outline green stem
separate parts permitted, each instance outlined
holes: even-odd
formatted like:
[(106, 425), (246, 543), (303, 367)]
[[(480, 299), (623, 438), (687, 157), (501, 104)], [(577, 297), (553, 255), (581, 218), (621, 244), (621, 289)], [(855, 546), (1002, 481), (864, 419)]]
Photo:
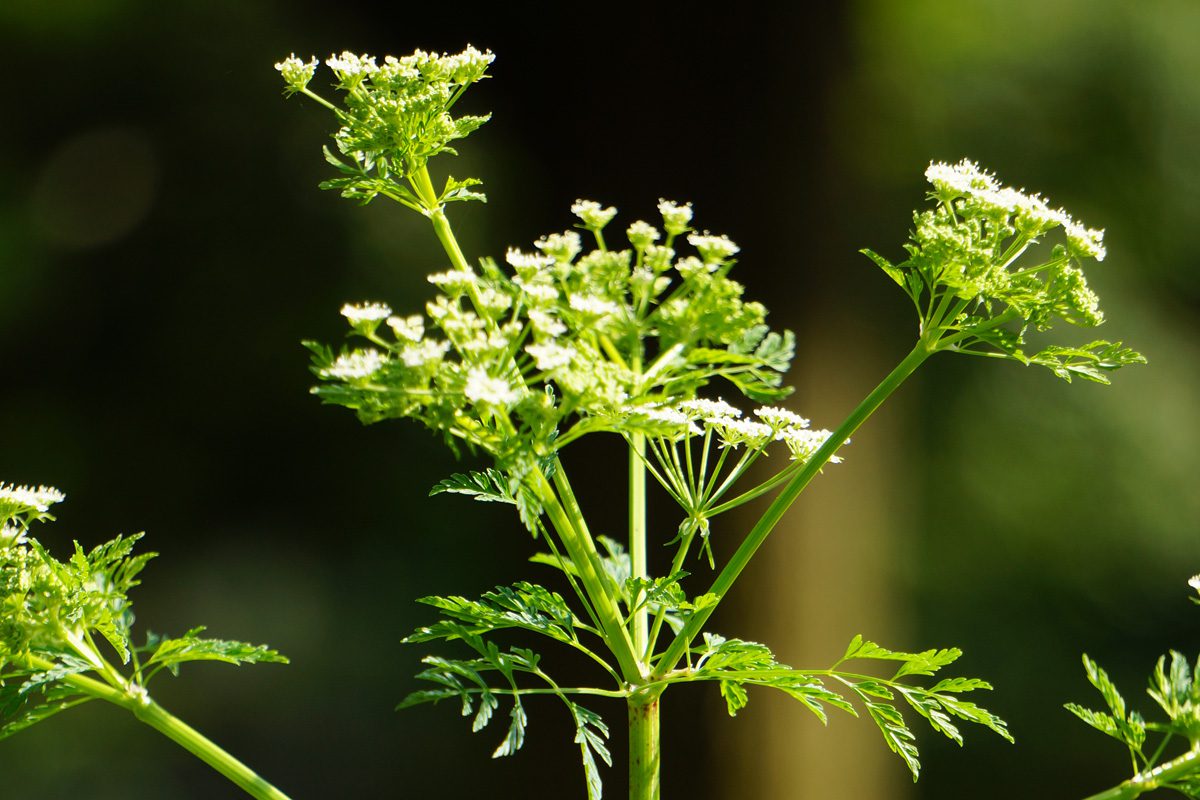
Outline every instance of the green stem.
[(1112, 788), (1086, 798), (1086, 800), (1131, 800), (1147, 792), (1163, 787), (1200, 771), (1200, 750), (1194, 749), (1181, 756), (1158, 767), (1138, 775)]
[(287, 796), (207, 738), (148, 698), (144, 705), (136, 705), (132, 710), (138, 719), (154, 728), (212, 767), (250, 795), (261, 800), (288, 800)]
[[(635, 433), (630, 437), (629, 456), (629, 548), (631, 564), (631, 578), (644, 579), (648, 578), (647, 555), (646, 487), (645, 451), (646, 443), (644, 434)], [(630, 599), (634, 609), (632, 624), (632, 636), (634, 652), (643, 660), (649, 657), (647, 650), (649, 624), (648, 619), (648, 609), (639, 596)]]
[[(139, 686), (131, 690), (123, 690), (80, 674), (64, 676), (61, 680), (86, 694), (129, 710), (135, 717), (159, 731), (220, 773), (248, 794), (260, 800), (289, 800), (288, 796), (276, 788), (240, 761), (150, 699)], [(32, 656), (30, 663), (40, 669), (54, 669), (57, 665), (50, 661)]]
[(629, 800), (660, 800), (660, 760), (661, 756), (660, 723), (660, 695), (656, 692), (649, 696), (631, 695), (628, 701), (629, 735)]
[(594, 611), (606, 644), (616, 659), (623, 679), (628, 683), (638, 683), (643, 679), (642, 668), (609, 587), (611, 580), (604, 571), (601, 559), (568, 485), (560, 462), (557, 466), (554, 479), (564, 499), (561, 503), (554, 488), (542, 473), (536, 470), (532, 473), (532, 488), (541, 503), (568, 555), (578, 572), (578, 577)]
[(910, 374), (932, 354), (933, 350), (922, 340), (855, 409), (817, 451), (787, 483), (749, 533), (711, 586), (709, 592), (717, 597), (717, 603), (693, 614), (660, 659), (653, 673), (653, 678), (660, 678), (675, 667), (720, 602), (775, 526), (806, 486), (836, 452), (887, 397), (891, 395)]

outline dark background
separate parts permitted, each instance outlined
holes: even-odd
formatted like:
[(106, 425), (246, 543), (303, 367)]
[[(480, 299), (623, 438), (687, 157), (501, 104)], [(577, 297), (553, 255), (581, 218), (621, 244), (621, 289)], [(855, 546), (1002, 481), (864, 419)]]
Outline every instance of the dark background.
[[(864, 245), (898, 257), (929, 159), (976, 158), (1010, 183), (1041, 191), (1108, 235), (1109, 258), (1091, 271), (1111, 321), (1099, 334), (1144, 350), (1152, 364), (1117, 375), (1116, 387), (1066, 386), (1043, 371), (946, 357), (930, 362), (877, 422), (892, 429), (880, 494), (855, 480), (854, 459), (823, 478), (886, 519), (887, 559), (796, 564), (792, 584), (744, 585), (746, 619), (722, 616), (721, 630), (753, 638), (763, 614), (792, 614), (790, 587), (822, 575), (851, 594), (880, 584), (891, 629), (861, 631), (898, 647), (963, 646), (964, 669), (998, 685), (988, 703), (1013, 724), (1016, 748), (970, 730), (964, 752), (920, 731), (927, 771), (914, 789), (897, 759), (885, 760), (878, 798), (1081, 797), (1125, 777), (1125, 753), (1060, 710), (1064, 700), (1093, 702), (1078, 661), (1085, 650), (1106, 665), (1137, 707), (1150, 708), (1139, 686), (1168, 646), (1195, 654), (1198, 638), (1185, 580), (1198, 570), (1197, 230), (1200, 225), (1200, 6), (1181, 0), (1128, 4), (1108, 0), (856, 2), (778, 14), (744, 3), (708, 15), (681, 3), (589, 6), (339, 3), (149, 3), (130, 0), (11, 1), (0, 7), (0, 48), (7, 78), (0, 131), (0, 350), (6, 370), (0, 401), (0, 478), (59, 486), (69, 498), (42, 537), (61, 554), (73, 538), (89, 547), (119, 532), (148, 531), (145, 546), (161, 553), (135, 597), (142, 627), (172, 633), (205, 623), (213, 635), (269, 643), (293, 658), (290, 667), (199, 665), (157, 685), (154, 696), (296, 797), (582, 796), (577, 755), (562, 709), (532, 703), (528, 752), (491, 762), (500, 728), (476, 735), (448, 706), (393, 713), (425, 651), (398, 640), (431, 616), (410, 600), (431, 593), (470, 595), (538, 572), (524, 562), (534, 547), (504, 509), (426, 495), (430, 485), (461, 467), (424, 431), (400, 422), (363, 429), (349, 413), (316, 403), (300, 339), (339, 340), (342, 302), (376, 298), (413, 311), (431, 294), (422, 276), (445, 267), (435, 239), (417, 216), (379, 202), (363, 209), (317, 189), (331, 116), (300, 97), (285, 102), (273, 64), (289, 53), (456, 51), (469, 42), (498, 53), (490, 79), (464, 102), (495, 117), (434, 172), (483, 176), (490, 203), (453, 211), (467, 257), (495, 254), (571, 224), (568, 205), (583, 196), (621, 207), (620, 225), (652, 215), (659, 196), (694, 202), (698, 224), (742, 244), (740, 278), (801, 340), (793, 407), (829, 428), (912, 346), (912, 322), (903, 297), (857, 253)], [(218, 776), (121, 712), (93, 703), (0, 744), (0, 768), (11, 791), (30, 798), (206, 798), (236, 796)], [(733, 797), (731, 737), (745, 737), (756, 717), (725, 720), (714, 688), (679, 689), (666, 698), (666, 796)], [(577, 455), (575, 484), (621, 485), (604, 445)], [(852, 527), (833, 508), (830, 526), (804, 535), (841, 540), (881, 534)], [(791, 664), (820, 667), (837, 656), (770, 641)], [(620, 768), (622, 708), (604, 706)], [(845, 402), (821, 376), (853, 375)], [(604, 773), (612, 798), (624, 791), (621, 768)], [(853, 445), (869, 462), (873, 419)], [(593, 490), (583, 498), (604, 519), (605, 494)], [(787, 788), (758, 786), (747, 796), (792, 796)], [(839, 601), (832, 597), (805, 612), (819, 617)]]

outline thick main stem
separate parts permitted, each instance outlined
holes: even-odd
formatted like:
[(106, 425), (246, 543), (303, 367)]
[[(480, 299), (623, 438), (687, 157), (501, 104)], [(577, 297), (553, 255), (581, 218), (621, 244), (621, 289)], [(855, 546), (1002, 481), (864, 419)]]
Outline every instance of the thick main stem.
[(629, 736), (629, 800), (660, 800), (660, 760), (661, 752), (660, 729), (660, 696), (656, 693), (649, 697), (638, 694), (631, 695), (628, 700)]
[(694, 613), (672, 642), (654, 670), (653, 677), (661, 678), (676, 666), (720, 602), (783, 515), (811, 480), (858, 428), (911, 373), (932, 354), (933, 350), (922, 340), (854, 410), (808, 461), (800, 471), (787, 483), (749, 533), (711, 586), (709, 592), (717, 597), (718, 602)]
[(1132, 800), (1142, 794), (1167, 785), (1200, 771), (1200, 750), (1194, 749), (1181, 756), (1109, 789), (1086, 798), (1086, 800)]

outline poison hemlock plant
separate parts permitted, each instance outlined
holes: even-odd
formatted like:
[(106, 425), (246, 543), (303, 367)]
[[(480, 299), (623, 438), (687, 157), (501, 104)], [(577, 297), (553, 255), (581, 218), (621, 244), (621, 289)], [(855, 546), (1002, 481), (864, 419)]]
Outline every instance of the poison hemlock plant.
[(0, 485), (0, 706), (0, 739), (6, 738), (66, 709), (98, 698), (123, 708), (200, 758), (252, 796), (264, 800), (288, 800), (285, 795), (226, 752), (153, 701), (146, 689), (152, 679), (165, 671), (177, 676), (183, 663), (195, 661), (219, 661), (228, 663), (287, 662), (286, 658), (267, 647), (201, 637), (204, 628), (197, 627), (174, 639), (148, 634), (144, 645), (135, 645), (132, 636), (133, 613), (127, 592), (139, 584), (140, 573), (155, 553), (132, 554), (140, 535), (120, 536), (87, 552), (76, 543), (70, 559), (59, 561), (28, 533), (32, 523), (54, 519), (48, 509), (65, 498), (54, 488)]
[[(981, 679), (938, 675), (961, 655), (957, 648), (898, 653), (857, 636), (829, 668), (799, 669), (780, 663), (767, 646), (706, 631), (706, 623), (787, 509), (874, 410), (922, 363), (937, 352), (964, 353), (1044, 366), (1068, 382), (1077, 377), (1106, 384), (1111, 371), (1145, 359), (1118, 343), (1059, 344), (1027, 352), (1026, 335), (1062, 323), (1093, 328), (1103, 317), (1082, 273), (1083, 262), (1105, 257), (1101, 231), (1088, 229), (1040, 198), (1007, 188), (969, 161), (928, 167), (933, 208), (916, 214), (905, 260), (896, 263), (864, 251), (911, 299), (919, 320), (915, 347), (833, 432), (814, 429), (799, 414), (768, 404), (746, 412), (712, 394), (735, 393), (757, 403), (774, 403), (791, 392), (782, 382), (795, 348), (791, 332), (770, 330), (764, 305), (743, 298), (743, 287), (729, 276), (740, 248), (728, 238), (695, 229), (691, 205), (661, 200), (657, 222), (637, 220), (614, 235), (615, 209), (583, 199), (574, 205), (575, 227), (507, 252), (503, 265), (488, 257), (469, 262), (456, 241), (446, 213), (450, 203), (483, 200), (478, 178), (434, 180), (428, 164), (488, 119), (451, 114), (466, 89), (485, 77), (493, 55), (470, 48), (460, 54), (375, 58), (346, 53), (328, 59), (342, 106), (308, 88), (319, 64), (291, 57), (278, 64), (288, 95), (303, 94), (333, 112), (339, 126), (325, 155), (337, 175), (321, 185), (363, 204), (384, 196), (426, 217), (444, 248), (450, 269), (428, 277), (436, 290), (423, 315), (394, 314), (384, 302), (348, 304), (341, 310), (359, 344), (337, 350), (310, 342), (321, 400), (352, 409), (364, 423), (407, 416), (490, 465), (443, 480), (432, 490), (512, 505), (542, 549), (532, 560), (560, 571), (567, 597), (530, 581), (499, 587), (477, 599), (454, 596), (423, 598), (440, 618), (406, 640), (453, 644), (460, 656), (428, 655), (419, 678), (431, 685), (404, 698), (401, 708), (450, 699), (479, 732), (500, 715), (508, 719), (494, 756), (511, 755), (521, 747), (527, 726), (526, 697), (556, 696), (574, 725), (590, 799), (602, 796), (599, 762), (612, 763), (599, 705), (604, 698), (624, 700), (628, 711), (630, 798), (659, 798), (660, 698), (675, 683), (715, 682), (733, 715), (747, 704), (749, 687), (775, 688), (796, 699), (824, 722), (829, 708), (869, 717), (916, 779), (920, 767), (914, 734), (901, 710), (961, 744), (961, 722), (978, 723), (1009, 739), (1003, 720), (963, 697), (991, 686)], [(559, 455), (569, 444), (594, 433), (617, 436), (628, 453), (628, 539), (622, 543), (593, 534)], [(538, 652), (502, 643), (510, 629), (537, 633), (594, 661), (600, 686), (563, 686), (543, 670)], [(726, 563), (715, 564), (710, 537), (739, 535), (716, 521), (724, 513), (766, 495), (773, 499)], [(651, 542), (645, 515), (650, 480), (679, 508), (680, 523), (671, 535)], [(650, 546), (674, 548), (666, 573), (650, 575), (647, 554)], [(748, 471), (771, 449), (780, 451), (775, 474), (762, 480)], [(857, 665), (868, 660), (897, 667), (882, 674)]]
[[(1134, 776), (1115, 787), (1091, 796), (1086, 800), (1128, 800), (1157, 789), (1170, 789), (1194, 800), (1200, 800), (1200, 658), (1193, 667), (1182, 653), (1173, 650), (1159, 659), (1149, 681), (1147, 692), (1167, 719), (1161, 722), (1149, 721), (1139, 712), (1131, 709), (1103, 669), (1084, 654), (1083, 661), (1088, 680), (1098, 690), (1108, 707), (1108, 711), (1095, 711), (1069, 702), (1065, 707), (1087, 724), (1124, 744), (1128, 750)], [(1188, 583), (1200, 593), (1200, 574)], [(1184, 753), (1172, 756), (1179, 752), (1178, 743), (1183, 743)], [(1193, 596), (1192, 601), (1200, 604), (1200, 600)]]

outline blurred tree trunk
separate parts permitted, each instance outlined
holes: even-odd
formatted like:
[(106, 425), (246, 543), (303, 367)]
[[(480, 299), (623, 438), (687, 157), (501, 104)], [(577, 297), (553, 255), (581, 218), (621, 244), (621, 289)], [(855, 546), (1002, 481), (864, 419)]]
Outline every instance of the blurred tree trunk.
[[(855, 633), (897, 646), (904, 644), (905, 604), (895, 585), (894, 554), (907, 510), (903, 500), (903, 403), (894, 399), (863, 427), (857, 439), (843, 451), (846, 463), (827, 468), (791, 510), (745, 575), (736, 594), (739, 622), (728, 633), (758, 639), (771, 646), (781, 661), (797, 667), (823, 668), (835, 661)], [(907, 772), (871, 722), (831, 709), (828, 728), (798, 703), (778, 693), (752, 689), (751, 704), (735, 719), (715, 723), (712, 750), (720, 755), (719, 797), (897, 800), (909, 796)], [(831, 320), (817, 327), (827, 335), (805, 338), (813, 344), (807, 349), (802, 341), (796, 360), (797, 399), (794, 410), (812, 419), (814, 427), (834, 427), (889, 368), (866, 341), (828, 335), (830, 331), (853, 331), (850, 321)], [(754, 513), (744, 513), (739, 528), (753, 523)]]

